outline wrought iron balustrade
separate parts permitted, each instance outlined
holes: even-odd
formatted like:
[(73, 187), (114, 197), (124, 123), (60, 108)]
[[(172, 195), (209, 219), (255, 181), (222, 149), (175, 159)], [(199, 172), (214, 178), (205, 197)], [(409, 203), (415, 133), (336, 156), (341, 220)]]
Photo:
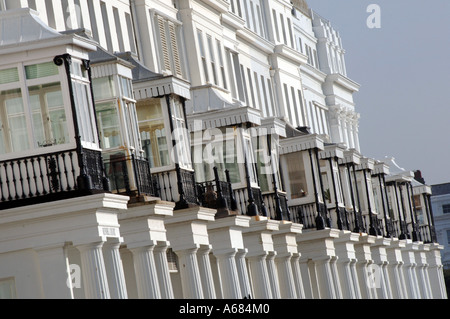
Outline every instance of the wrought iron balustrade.
[(204, 207), (215, 209), (222, 208), (226, 208), (230, 210), (238, 210), (235, 202), (233, 203), (234, 198), (232, 198), (230, 191), (231, 184), (225, 181), (218, 181), (214, 180), (205, 182), (197, 183), (197, 191), (199, 198), (200, 205)]
[(103, 192), (108, 191), (101, 158), (101, 153), (97, 151), (82, 149), (80, 153), (76, 149), (29, 156), (0, 161), (0, 208), (7, 208), (17, 207), (90, 194), (94, 192)]
[(316, 228), (316, 222), (317, 212), (316, 203), (308, 203), (308, 204), (292, 206), (289, 207), (293, 222), (298, 223), (303, 225), (303, 229), (312, 229)]
[(196, 185), (194, 172), (182, 169), (174, 169), (167, 171), (159, 172), (151, 174), (155, 189), (155, 194), (163, 200), (176, 203), (180, 201), (180, 189), (187, 204), (199, 205), (197, 193), (197, 185)]
[(421, 240), (425, 243), (436, 243), (437, 241), (436, 233), (435, 230), (434, 226), (426, 225), (421, 225), (420, 224), (419, 229)]
[[(237, 205), (239, 211), (243, 214), (248, 214), (249, 195), (249, 191), (247, 187), (244, 188), (234, 189), (234, 195)], [(254, 203), (258, 210), (260, 215), (266, 216), (267, 212), (265, 203), (264, 203), (262, 194), (260, 189), (252, 187), (251, 192)]]
[[(275, 192), (268, 193), (262, 194), (263, 201), (265, 205), (267, 212), (268, 216), (273, 219), (277, 220), (281, 219), (282, 220), (291, 220), (290, 210), (289, 209), (286, 194), (279, 192), (275, 193)], [(281, 212), (281, 217), (280, 215)]]
[(142, 195), (158, 197), (157, 188), (156, 184), (153, 180), (151, 175), (149, 161), (145, 158), (132, 155), (133, 156), (109, 160), (104, 162), (106, 174), (110, 181), (112, 193), (113, 192), (120, 194), (125, 194), (131, 196), (138, 196)]

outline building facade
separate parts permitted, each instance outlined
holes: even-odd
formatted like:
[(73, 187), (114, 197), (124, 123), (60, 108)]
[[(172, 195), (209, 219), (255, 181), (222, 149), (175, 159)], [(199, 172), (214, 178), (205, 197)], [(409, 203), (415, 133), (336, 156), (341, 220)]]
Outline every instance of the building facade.
[(275, 298), (368, 299), (447, 298), (441, 260), (442, 246), (438, 243), (430, 200), (431, 188), (413, 178), (415, 173), (399, 168), (393, 158), (374, 159), (363, 156), (358, 137), (359, 116), (353, 98), (360, 85), (347, 77), (345, 55), (340, 35), (328, 21), (310, 9), (305, 1), (265, 0), (63, 0), (0, 0), (0, 94), (2, 106), (0, 140), (0, 298), (141, 298), (158, 299)]

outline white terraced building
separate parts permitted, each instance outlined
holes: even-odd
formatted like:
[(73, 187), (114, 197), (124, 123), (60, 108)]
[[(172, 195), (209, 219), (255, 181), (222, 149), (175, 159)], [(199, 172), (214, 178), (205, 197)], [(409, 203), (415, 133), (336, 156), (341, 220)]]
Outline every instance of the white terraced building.
[(360, 86), (347, 77), (342, 40), (330, 23), (310, 9), (305, 1), (265, 0), (19, 0), (0, 0), (0, 298), (186, 298), (197, 299), (286, 298), (447, 299), (441, 261), (441, 245), (437, 244), (430, 201), (431, 188), (415, 180), (413, 172), (398, 168), (393, 159), (374, 159), (363, 156), (358, 139), (359, 116), (352, 97)]

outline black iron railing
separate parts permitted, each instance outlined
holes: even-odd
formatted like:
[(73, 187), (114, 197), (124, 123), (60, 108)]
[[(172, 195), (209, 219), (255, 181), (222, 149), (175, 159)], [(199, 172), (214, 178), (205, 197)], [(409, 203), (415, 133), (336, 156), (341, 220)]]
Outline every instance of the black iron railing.
[(317, 213), (316, 204), (314, 203), (308, 203), (308, 204), (292, 206), (289, 207), (293, 222), (301, 224), (303, 224), (303, 229), (311, 229), (316, 228), (316, 221)]
[(182, 169), (172, 169), (174, 170), (153, 173), (151, 174), (154, 182), (155, 192), (162, 200), (176, 203), (180, 201), (180, 189), (185, 202), (188, 204), (198, 205), (197, 188), (194, 172)]
[(153, 196), (157, 197), (158, 195), (156, 183), (153, 181), (150, 170), (149, 162), (146, 158), (133, 156), (128, 157), (124, 157), (107, 161), (104, 162), (106, 174), (110, 182), (112, 192), (120, 194), (125, 194), (131, 196), (141, 196), (139, 195)]
[(0, 208), (9, 208), (22, 206), (55, 200), (91, 194), (94, 192), (104, 192), (109, 190), (104, 172), (101, 153), (97, 151), (82, 149), (81, 154), (74, 150), (68, 150), (5, 160), (0, 162)]
[(285, 193), (277, 192), (272, 192), (270, 193), (266, 193), (262, 194), (263, 201), (264, 203), (269, 217), (276, 220), (286, 220), (291, 221), (291, 216), (290, 211), (288, 205), (287, 198)]

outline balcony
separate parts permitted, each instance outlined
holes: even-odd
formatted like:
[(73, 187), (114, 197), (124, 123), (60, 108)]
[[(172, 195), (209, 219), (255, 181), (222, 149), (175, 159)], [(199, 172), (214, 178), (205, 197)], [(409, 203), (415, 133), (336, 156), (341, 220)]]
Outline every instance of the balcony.
[(102, 192), (107, 191), (108, 187), (107, 182), (103, 173), (103, 166), (100, 152), (86, 149), (84, 149), (80, 152), (73, 150), (68, 150), (5, 160), (0, 162), (0, 209), (5, 209), (74, 197), (88, 195), (97, 192)]
[(105, 170), (106, 174), (109, 179), (111, 187), (111, 191), (118, 194), (126, 195), (132, 197), (138, 197), (143, 196), (158, 197), (158, 193), (157, 191), (158, 187), (156, 181), (153, 180), (150, 171), (150, 166), (148, 160), (144, 158), (131, 155), (132, 156), (118, 158), (105, 161)]

